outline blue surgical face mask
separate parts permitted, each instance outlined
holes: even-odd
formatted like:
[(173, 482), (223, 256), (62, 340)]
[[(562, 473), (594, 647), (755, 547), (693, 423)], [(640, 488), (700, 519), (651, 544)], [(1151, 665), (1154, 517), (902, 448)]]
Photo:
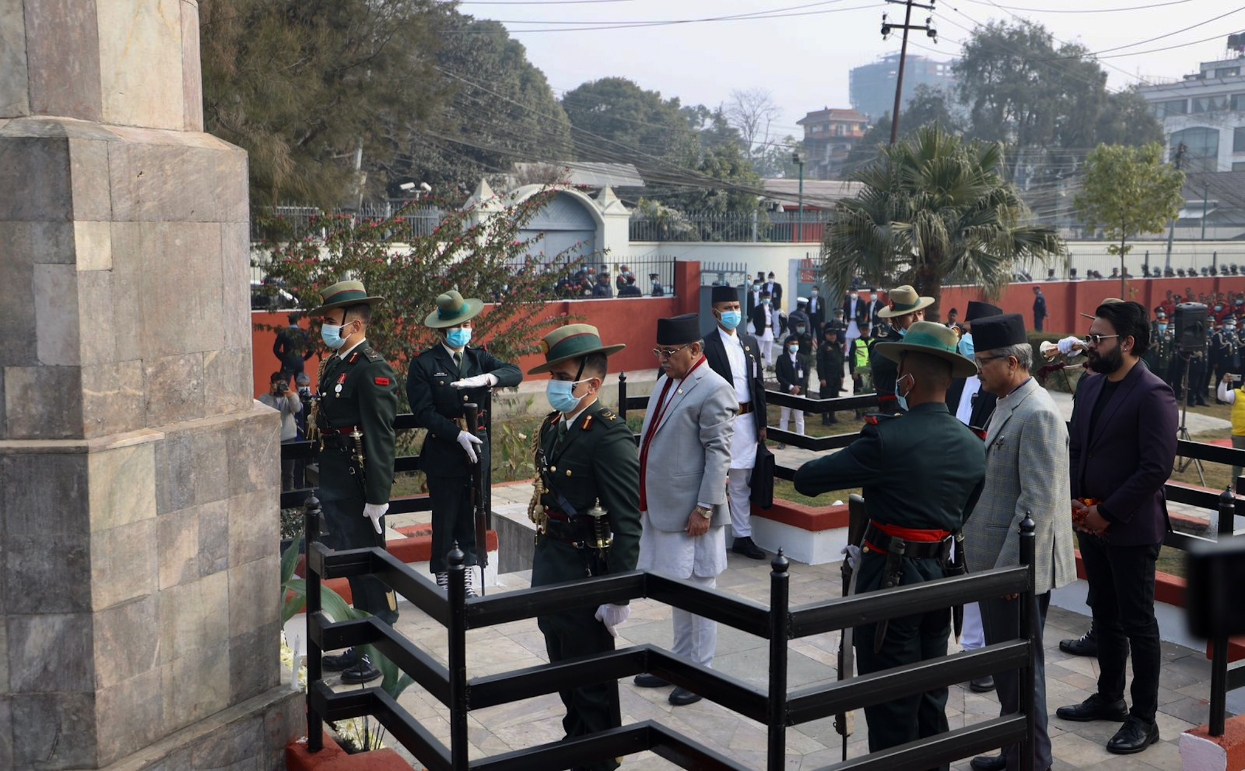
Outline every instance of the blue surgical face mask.
[(1157, 325), (1160, 332), (1165, 332), (1168, 327), (1169, 326), (1165, 323), (1161, 323)]
[(969, 358), (973, 358), (975, 353), (975, 347), (971, 333), (965, 333), (958, 343), (958, 350), (961, 355)]
[(789, 353), (794, 354), (798, 353), (799, 347), (798, 345), (789, 345), (788, 348)]
[(722, 326), (729, 330), (733, 330), (737, 327), (741, 320), (741, 313), (738, 311), (726, 311), (721, 313), (720, 319)]
[(806, 326), (800, 325), (796, 327), (796, 332), (800, 334), (804, 334), (806, 330)]
[(464, 348), (470, 341), (472, 337), (472, 329), (460, 327), (449, 330), (446, 337), (446, 342), (451, 348), (458, 349)]
[(819, 291), (817, 290), (812, 290), (811, 292), (811, 296), (813, 297), (817, 297), (819, 295)]
[(339, 325), (322, 324), (321, 329), (321, 337), (326, 346), (335, 350), (340, 349), (345, 343), (345, 339), (341, 337), (340, 332), (343, 326)]
[(912, 375), (904, 374), (896, 383), (896, 396), (898, 404), (901, 410), (906, 411), (908, 410), (907, 393), (911, 393), (911, 389), (906, 393), (900, 393), (900, 384), (906, 379), (910, 379)]
[(587, 381), (568, 381), (550, 380), (547, 385), (546, 393), (547, 399), (552, 408), (564, 414), (569, 414), (575, 410), (584, 397), (576, 397), (571, 394), (577, 384)]

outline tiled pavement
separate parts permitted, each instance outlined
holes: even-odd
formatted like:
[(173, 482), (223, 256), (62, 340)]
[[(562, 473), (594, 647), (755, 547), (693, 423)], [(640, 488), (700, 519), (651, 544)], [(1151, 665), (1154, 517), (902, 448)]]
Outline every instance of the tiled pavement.
[[(1053, 717), (1050, 722), (1055, 758), (1054, 770), (1083, 769), (1122, 771), (1179, 768), (1178, 743), (1181, 732), (1207, 721), (1210, 667), (1202, 652), (1164, 642), (1159, 718), (1162, 742), (1137, 756), (1110, 756), (1103, 746), (1118, 724), (1065, 722)], [(707, 701), (675, 708), (666, 701), (669, 689), (639, 689), (626, 680), (619, 686), (624, 724), (651, 718), (759, 770), (765, 768), (765, 727)], [(556, 694), (469, 713), (471, 758), (491, 755), (560, 739), (563, 707)], [(545, 663), (544, 641), (533, 619), (468, 633), (468, 677), (493, 674)], [(1052, 607), (1046, 627), (1048, 704), (1050, 709), (1084, 700), (1094, 689), (1097, 665), (1092, 659), (1067, 656), (1058, 650), (1058, 639), (1080, 635), (1088, 619), (1070, 610)], [(767, 642), (721, 625), (715, 669), (764, 688), (768, 672)], [(787, 770), (819, 769), (839, 761), (841, 745), (830, 718), (787, 729)], [(835, 680), (836, 633), (791, 641), (789, 657), (789, 682), (796, 688)], [(619, 647), (646, 642), (669, 648), (672, 631), (668, 607), (645, 600), (634, 602), (631, 618), (620, 630)], [(770, 565), (731, 554), (727, 571), (718, 578), (720, 591), (764, 603), (768, 602)], [(840, 595), (838, 565), (791, 565), (791, 601), (793, 606)], [(445, 630), (404, 601), (397, 629), (444, 663), (447, 646)], [(995, 694), (978, 695), (956, 685), (949, 694), (948, 717), (952, 728), (986, 719), (998, 713)], [(400, 702), (444, 743), (449, 743), (448, 710), (418, 686), (409, 688)], [(623, 767), (635, 771), (675, 767), (649, 752), (627, 758)], [(857, 731), (849, 743), (849, 757), (866, 753), (864, 715), (857, 713)], [(528, 573), (503, 574), (497, 593), (527, 587)], [(967, 759), (952, 767), (967, 770)]]

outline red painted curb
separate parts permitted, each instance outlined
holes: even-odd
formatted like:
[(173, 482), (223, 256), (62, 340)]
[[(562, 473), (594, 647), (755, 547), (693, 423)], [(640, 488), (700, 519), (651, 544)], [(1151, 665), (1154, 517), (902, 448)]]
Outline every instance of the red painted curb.
[[(406, 564), (411, 564), (430, 561), (432, 552), (431, 526), (417, 526), (399, 528), (397, 532), (408, 535), (407, 539), (389, 540), (386, 545), (389, 552)], [(498, 537), (496, 531), (488, 530), (486, 536), (488, 550), (495, 553), (498, 549)], [(305, 576), (305, 554), (299, 558), (295, 573), (300, 576)], [(410, 534), (406, 531), (416, 531)]]
[(763, 509), (754, 505), (751, 509), (751, 516), (778, 522), (811, 532), (817, 532), (848, 527), (848, 508), (846, 504), (822, 507), (812, 507), (784, 500), (775, 499), (772, 508)]
[(324, 747), (319, 753), (310, 753), (304, 740), (292, 742), (286, 748), (286, 771), (411, 771), (412, 766), (393, 750), (388, 748), (362, 753), (348, 754), (326, 733), (324, 737)]
[(1224, 749), (1227, 755), (1226, 769), (1240, 769), (1245, 768), (1245, 716), (1229, 717), (1225, 722), (1225, 730), (1223, 736), (1216, 737), (1209, 734), (1209, 725), (1204, 725), (1189, 730), (1184, 733), (1204, 739), (1218, 745)]

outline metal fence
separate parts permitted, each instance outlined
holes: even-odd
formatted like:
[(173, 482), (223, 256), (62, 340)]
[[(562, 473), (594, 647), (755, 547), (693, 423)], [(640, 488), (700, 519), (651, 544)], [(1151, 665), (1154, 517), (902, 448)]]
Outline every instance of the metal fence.
[[(606, 299), (616, 297), (676, 296), (679, 288), (675, 269), (676, 257), (669, 255), (652, 255), (624, 260), (612, 260), (598, 253), (569, 263), (553, 255), (542, 263), (538, 262), (529, 265), (526, 257), (513, 259), (509, 264), (512, 271), (517, 272), (535, 268), (547, 276), (545, 295), (550, 299)], [(602, 274), (608, 275), (607, 291), (594, 288), (599, 284), (598, 277)], [(632, 281), (619, 281), (628, 272)], [(654, 286), (653, 275), (660, 288)], [(587, 274), (590, 267), (594, 272)]]
[[(611, 682), (647, 671), (767, 726), (767, 771), (779, 771), (786, 766), (785, 728), (1007, 670), (1026, 672), (1023, 703), (1032, 703), (1035, 622), (1032, 520), (1026, 520), (1021, 536), (1022, 565), (793, 607), (789, 605), (788, 562), (780, 551), (772, 565), (769, 607), (643, 571), (603, 576), (484, 598), (465, 598), (464, 554), (456, 548), (450, 553), (448, 593), (379, 548), (333, 552), (319, 542), (320, 508), (314, 498), (307, 505), (308, 749), (315, 753), (323, 749), (323, 722), (370, 714), (431, 771), (492, 771), (579, 767), (649, 749), (684, 769), (747, 771), (746, 767), (671, 728), (649, 721), (471, 761), (468, 757), (468, 712), (593, 683)], [(647, 644), (500, 674), (467, 678), (466, 631), (568, 610), (646, 598), (688, 611), (769, 640), (768, 688), (762, 689)], [(1018, 637), (980, 649), (789, 692), (787, 652), (791, 640), (1012, 593), (1025, 596)], [(448, 667), (374, 617), (333, 623), (321, 612), (320, 587), (323, 579), (373, 574), (448, 630)], [(369, 643), (450, 709), (450, 747), (444, 745), (382, 689), (375, 687), (336, 693), (323, 682), (322, 651)], [(1016, 743), (1022, 744), (1022, 770), (1032, 771), (1033, 716), (1031, 711), (991, 719), (851, 761), (859, 771), (914, 771)]]
[[(286, 206), (268, 207), (262, 216), (251, 218), (251, 241), (312, 238), (324, 239), (332, 229), (372, 222), (390, 222), (397, 232), (385, 234), (402, 240), (402, 236), (425, 236), (431, 234), (445, 217), (445, 212), (434, 206), (403, 209), (404, 202), (366, 204), (356, 209), (338, 209), (328, 212), (316, 207), (302, 206)], [(402, 215), (394, 217), (400, 210)]]
[(831, 212), (820, 210), (804, 210), (802, 217), (798, 211), (756, 212), (749, 215), (712, 212), (681, 212), (669, 211), (653, 217), (637, 212), (632, 215), (629, 225), (629, 237), (631, 241), (654, 242), (821, 242)]

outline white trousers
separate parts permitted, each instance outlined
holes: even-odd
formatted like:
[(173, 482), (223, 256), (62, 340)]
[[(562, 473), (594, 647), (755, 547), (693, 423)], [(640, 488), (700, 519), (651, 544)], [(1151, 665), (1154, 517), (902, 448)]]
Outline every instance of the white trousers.
[(757, 338), (760, 351), (760, 355), (763, 362), (766, 366), (772, 366), (773, 362), (773, 350), (774, 340), (771, 332), (769, 334)]
[(780, 430), (787, 431), (791, 416), (794, 415), (796, 433), (800, 435), (805, 435), (805, 428), (804, 411), (800, 410), (795, 410), (788, 407), (782, 407), (779, 426)]
[(966, 651), (976, 650), (984, 647), (985, 643), (980, 608), (976, 602), (963, 605), (963, 624), (960, 642), (962, 649)]
[(728, 472), (727, 490), (731, 519), (731, 527), (734, 538), (750, 537), (751, 533), (750, 516), (750, 487), (749, 480), (753, 470), (745, 468), (731, 468)]
[[(673, 636), (674, 642), (672, 651), (675, 655), (710, 668), (716, 651), (717, 626), (716, 622), (693, 614), (689, 611), (673, 608)], [(702, 577), (694, 575), (686, 580), (700, 587), (708, 589), (716, 589), (716, 577)]]

